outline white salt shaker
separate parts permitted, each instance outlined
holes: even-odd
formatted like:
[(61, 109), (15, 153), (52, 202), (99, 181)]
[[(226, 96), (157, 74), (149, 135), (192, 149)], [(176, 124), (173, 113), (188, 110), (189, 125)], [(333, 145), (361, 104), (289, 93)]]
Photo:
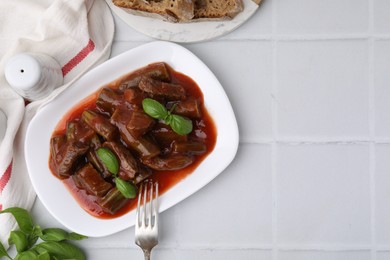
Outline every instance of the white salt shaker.
[(61, 68), (57, 61), (48, 55), (41, 53), (20, 53), (9, 59), (5, 66), (5, 77), (10, 86), (20, 95), (29, 101), (33, 101), (44, 98), (48, 95), (57, 87), (63, 84), (63, 76)]

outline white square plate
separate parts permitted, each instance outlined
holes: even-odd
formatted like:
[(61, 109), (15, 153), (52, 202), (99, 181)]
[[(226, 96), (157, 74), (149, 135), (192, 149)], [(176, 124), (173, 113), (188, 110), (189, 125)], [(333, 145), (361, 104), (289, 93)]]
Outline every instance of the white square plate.
[(98, 237), (112, 234), (132, 226), (135, 222), (135, 210), (131, 211), (124, 215), (113, 219), (100, 219), (92, 216), (82, 209), (60, 180), (53, 176), (48, 166), (50, 138), (54, 129), (64, 114), (83, 99), (97, 90), (102, 86), (130, 72), (154, 62), (163, 61), (170, 65), (173, 69), (189, 76), (196, 82), (203, 92), (205, 105), (214, 121), (217, 129), (217, 138), (215, 148), (190, 175), (170, 189), (160, 197), (160, 212), (173, 206), (197, 191), (208, 183), (224, 170), (234, 158), (238, 149), (239, 137), (237, 123), (230, 103), (220, 83), (206, 65), (188, 50), (176, 44), (165, 42), (154, 42), (140, 46), (111, 59), (90, 71), (81, 78), (50, 103), (41, 109), (32, 120), (28, 128), (25, 143), (25, 154), (28, 171), (33, 185), (39, 198), (48, 210), (58, 221), (71, 230), (87, 236)]

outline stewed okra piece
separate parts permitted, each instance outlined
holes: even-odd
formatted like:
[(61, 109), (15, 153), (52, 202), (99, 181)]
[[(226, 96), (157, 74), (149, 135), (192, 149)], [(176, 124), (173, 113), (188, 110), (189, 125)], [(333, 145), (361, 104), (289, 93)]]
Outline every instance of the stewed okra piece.
[(172, 152), (175, 153), (185, 154), (194, 155), (199, 155), (204, 154), (207, 150), (207, 146), (203, 143), (195, 141), (179, 142), (174, 141), (172, 144)]
[(113, 176), (112, 175), (107, 168), (105, 164), (101, 162), (96, 152), (96, 150), (90, 149), (87, 154), (87, 157), (89, 164), (90, 162), (101, 175), (104, 179), (109, 179)]
[(137, 87), (138, 88), (132, 88), (124, 90), (123, 94), (124, 98), (127, 103), (131, 104), (132, 107), (138, 107), (138, 108), (142, 107), (142, 101), (146, 98), (148, 97), (146, 93), (142, 91)]
[(128, 200), (122, 194), (118, 189), (114, 187), (102, 198), (100, 198), (96, 201), (98, 204), (102, 209), (104, 211), (110, 214), (114, 214), (125, 205)]
[(160, 148), (152, 141), (144, 137), (135, 138), (130, 132), (127, 127), (131, 117), (130, 113), (126, 110), (121, 109), (117, 109), (112, 116), (110, 120), (119, 130), (120, 135), (122, 139), (126, 144), (130, 148), (136, 152), (141, 158), (150, 158), (160, 154)]
[(144, 164), (152, 169), (160, 171), (170, 171), (183, 169), (193, 163), (194, 159), (192, 156), (176, 154), (174, 154), (164, 158), (159, 156), (151, 158), (145, 159), (141, 159)]
[(154, 79), (166, 82), (170, 82), (170, 75), (166, 66), (164, 62), (160, 62), (158, 63), (154, 63), (147, 66), (146, 67), (132, 73), (126, 78), (123, 81), (119, 87), (120, 90), (123, 91), (130, 88), (137, 87), (143, 76), (147, 76)]
[(148, 178), (152, 175), (152, 171), (144, 165), (141, 164), (140, 163), (138, 172), (134, 179), (134, 184), (136, 185), (140, 184), (140, 183)]
[(108, 191), (112, 188), (113, 188), (113, 185), (108, 182), (105, 181), (102, 177), (92, 165), (88, 163), (82, 168), (74, 175), (72, 176), (76, 185), (85, 190), (88, 194), (100, 197), (102, 197), (107, 194)]
[(57, 143), (62, 140), (54, 137), (51, 141), (51, 150), (57, 150), (57, 153), (52, 153), (52, 159), (54, 163), (55, 169), (55, 173), (59, 178), (63, 179), (68, 177), (73, 174), (72, 169), (76, 161), (88, 151), (89, 147), (87, 144), (83, 144), (79, 142), (73, 141), (74, 140), (64, 142), (59, 148)]
[(157, 123), (156, 125), (151, 132), (158, 144), (163, 147), (169, 147), (173, 141), (184, 142), (186, 142), (188, 138), (187, 135), (180, 135), (173, 131), (171, 127), (165, 124), (161, 123)]
[(57, 160), (55, 155), (59, 154), (61, 148), (63, 144), (65, 144), (67, 139), (65, 135), (59, 135), (51, 138), (50, 143), (50, 149), (53, 160), (55, 161)]
[(135, 176), (138, 171), (138, 167), (137, 162), (133, 156), (124, 146), (119, 143), (115, 142), (104, 142), (103, 147), (107, 148), (113, 152), (117, 158), (119, 162), (119, 171), (118, 176), (122, 179), (128, 181), (134, 179)]
[(110, 122), (105, 116), (97, 113), (91, 110), (85, 110), (82, 114), (82, 120), (91, 127), (94, 131), (105, 139), (110, 140), (114, 139), (117, 133), (117, 128), (113, 125)]
[(198, 99), (190, 98), (188, 99), (183, 101), (175, 102), (170, 102), (167, 104), (167, 108), (169, 109), (173, 108), (173, 113), (183, 116), (195, 119), (201, 118), (201, 116), (202, 116), (200, 103)]
[(94, 130), (89, 127), (88, 125), (81, 121), (72, 121), (68, 123), (67, 122), (67, 127), (66, 134), (67, 140), (74, 140), (78, 141), (82, 143), (90, 143), (92, 139), (96, 134)]
[(138, 138), (145, 134), (154, 124), (155, 122), (151, 117), (141, 110), (136, 110), (132, 111), (129, 111), (130, 117), (129, 116), (129, 121), (126, 126), (130, 133), (136, 138)]
[(115, 109), (117, 108), (124, 105), (125, 104), (125, 100), (122, 94), (117, 93), (116, 91), (110, 88), (103, 88), (100, 93), (97, 99), (96, 104), (101, 110), (110, 114), (111, 116)]
[(162, 97), (167, 99), (168, 100), (178, 100), (185, 99), (186, 95), (186, 91), (185, 91), (184, 87), (178, 84), (168, 83), (153, 79), (149, 77), (143, 76), (138, 86), (140, 89), (154, 97)]

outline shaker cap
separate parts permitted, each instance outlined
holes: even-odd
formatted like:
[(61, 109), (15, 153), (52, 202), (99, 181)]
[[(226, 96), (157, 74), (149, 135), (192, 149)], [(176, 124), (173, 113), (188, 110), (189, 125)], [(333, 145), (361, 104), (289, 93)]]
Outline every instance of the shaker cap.
[(12, 57), (5, 65), (5, 76), (8, 83), (14, 88), (23, 90), (27, 90), (33, 88), (40, 80), (42, 73), (42, 69), (38, 61), (30, 55), (25, 53), (21, 53)]

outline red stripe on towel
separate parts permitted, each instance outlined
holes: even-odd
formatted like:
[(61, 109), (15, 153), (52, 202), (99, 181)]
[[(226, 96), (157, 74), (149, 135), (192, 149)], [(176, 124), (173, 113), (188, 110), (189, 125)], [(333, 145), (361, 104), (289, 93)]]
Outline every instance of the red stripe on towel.
[(75, 56), (66, 64), (62, 67), (62, 72), (64, 77), (67, 74), (82, 61), (87, 57), (89, 53), (90, 53), (94, 50), (95, 46), (94, 42), (90, 39), (87, 45)]
[[(2, 176), (1, 175), (0, 182), (0, 195), (1, 195), (4, 189), (8, 183), (11, 177), (12, 168), (13, 160), (11, 160), (11, 162)], [(0, 210), (2, 210), (2, 206), (0, 203)]]

